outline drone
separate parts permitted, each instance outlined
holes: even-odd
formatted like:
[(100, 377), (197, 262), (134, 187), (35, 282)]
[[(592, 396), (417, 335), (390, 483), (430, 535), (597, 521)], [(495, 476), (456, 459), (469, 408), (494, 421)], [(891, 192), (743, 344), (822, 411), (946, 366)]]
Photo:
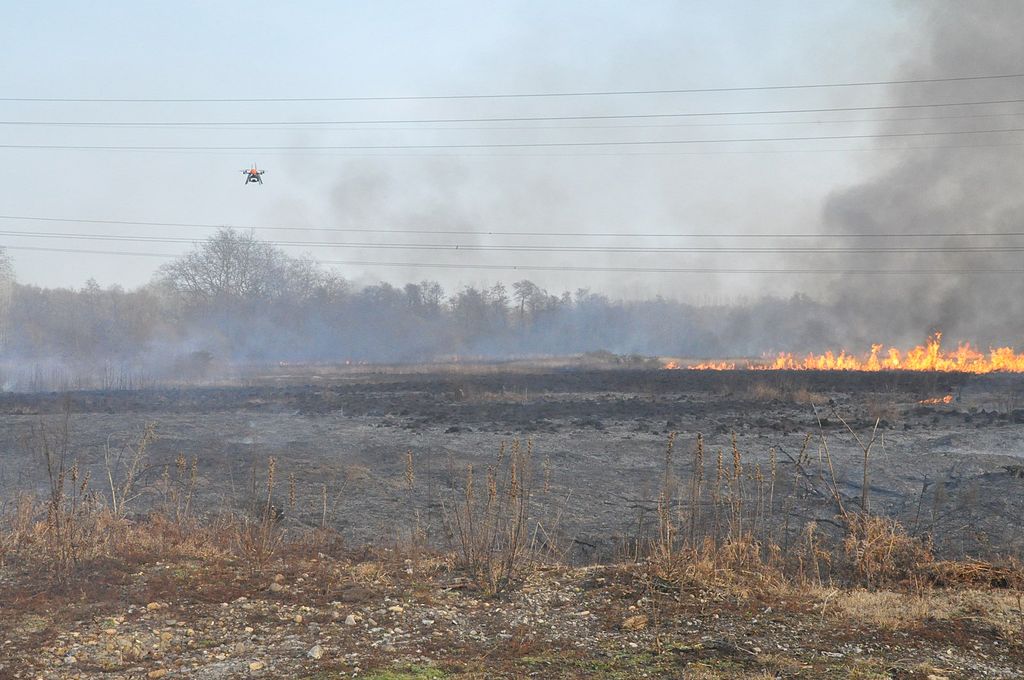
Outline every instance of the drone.
[(246, 176), (245, 181), (246, 184), (251, 183), (257, 183), (261, 185), (263, 184), (262, 176), (265, 172), (265, 170), (258, 170), (256, 165), (254, 162), (250, 169), (242, 169), (241, 172)]

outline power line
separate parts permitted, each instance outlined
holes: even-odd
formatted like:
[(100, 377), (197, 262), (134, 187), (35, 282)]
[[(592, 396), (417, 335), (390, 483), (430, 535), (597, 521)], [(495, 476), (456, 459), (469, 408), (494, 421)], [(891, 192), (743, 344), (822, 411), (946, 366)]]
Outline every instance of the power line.
[(498, 230), (462, 230), (423, 228), (415, 228), (292, 226), (248, 226), (218, 223), (201, 223), (48, 217), (15, 215), (0, 215), (0, 220), (131, 226), (247, 230), (389, 234), (408, 234), (489, 236), (627, 238), (741, 238), (763, 239), (842, 238), (934, 238), (957, 237), (969, 238), (990, 237), (1024, 237), (1024, 231), (1007, 231), (991, 232), (969, 231), (943, 232), (887, 232), (875, 233), (867, 232), (851, 233), (833, 232), (811, 233), (787, 232), (755, 233), (724, 232), (718, 233), (686, 232), (640, 232), (520, 231)]
[[(303, 121), (141, 121), (130, 122), (106, 121), (82, 122), (93, 126), (126, 127), (208, 126), (216, 124), (233, 125), (244, 125), (248, 124), (265, 126), (282, 125), (312, 126), (335, 125), (441, 124), (448, 123), (588, 121), (592, 120), (647, 119), (752, 115), (798, 114), (841, 112), (876, 111), (1024, 103), (1023, 98), (911, 104), (785, 109), (736, 110), (716, 111), (659, 113), (537, 116), (472, 117), (411, 119), (359, 119)], [(45, 126), (68, 124), (61, 121), (40, 121), (16, 120), (12, 121), (0, 121), (0, 124), (30, 126), (34, 125)]]
[[(353, 242), (299, 241), (265, 240), (266, 244), (283, 247), (339, 248), (373, 250), (410, 250), (464, 252), (527, 252), (536, 253), (555, 252), (578, 253), (689, 254), (936, 254), (963, 253), (1024, 253), (1024, 245), (902, 246), (772, 246), (760, 247), (738, 246), (605, 246), (557, 245), (527, 245), (519, 244), (505, 245)], [(37, 232), (2, 230), (0, 236), (47, 239), (182, 244), (195, 244), (196, 239), (176, 237)]]
[[(1001, 142), (999, 143), (947, 144), (825, 148), (787, 148), (705, 149), (697, 151), (645, 151), (641, 150), (624, 152), (573, 151), (562, 153), (535, 153), (513, 152), (478, 153), (467, 152), (433, 153), (410, 151), (403, 153), (382, 153), (370, 151), (340, 151), (291, 149), (258, 152), (265, 156), (278, 157), (297, 156), (390, 159), (457, 158), (463, 159), (586, 158), (671, 157), (691, 157), (738, 155), (752, 156), (763, 155), (841, 153), (887, 151), (924, 151), (938, 149), (972, 150), (1023, 147), (1024, 142)], [(237, 155), (238, 150), (190, 149), (164, 149), (157, 153), (191, 155), (198, 154), (232, 156)], [(133, 151), (133, 149), (113, 149), (111, 151)], [(146, 149), (134, 149), (134, 151), (146, 151)], [(24, 149), (30, 152), (37, 149)]]
[(349, 145), (301, 146), (138, 146), (90, 145), (0, 144), (0, 148), (13, 149), (107, 151), (234, 151), (238, 152), (344, 150), (402, 150), (519, 148), (610, 147), (625, 147), (659, 145), (676, 145), (807, 141), (873, 139), (878, 138), (909, 138), (956, 135), (970, 135), (1024, 132), (1024, 127), (958, 131), (882, 133), (851, 135), (730, 138), (708, 139), (565, 142), (480, 143), (468, 144)]
[[(685, 123), (628, 124), (618, 125), (534, 125), (500, 126), (489, 125), (477, 126), (454, 125), (440, 126), (419, 125), (396, 127), (332, 127), (312, 128), (318, 131), (449, 131), (476, 130), (480, 131), (535, 130), (613, 130), (706, 127), (759, 127), (766, 126), (904, 122), (911, 121), (985, 119), (1024, 116), (1024, 111), (1002, 113), (961, 114), (940, 116), (910, 116), (902, 117), (825, 119), (805, 120)], [(171, 122), (164, 123), (61, 121), (0, 121), (0, 125), (15, 126), (40, 126), (95, 128), (101, 129), (110, 127), (154, 129), (167, 128), (172, 129), (183, 124)], [(184, 122), (191, 130), (238, 131), (310, 131), (310, 127), (286, 127), (291, 123), (283, 122), (267, 123), (275, 127), (260, 127), (261, 123), (225, 122)], [(347, 125), (343, 123), (307, 123), (323, 125)]]
[(666, 89), (642, 90), (573, 91), (476, 94), (420, 95), (382, 96), (314, 97), (220, 98), (110, 98), (36, 97), (1, 97), (0, 101), (12, 102), (85, 103), (228, 103), (390, 101), (489, 99), (579, 97), (604, 96), (686, 94), (704, 93), (840, 88), (867, 86), (917, 84), (1024, 78), (1024, 73), (1000, 74), (929, 78), (800, 84)]
[[(873, 275), (890, 274), (895, 275), (934, 274), (1024, 274), (1024, 268), (903, 268), (898, 269), (852, 268), (837, 269), (827, 268), (774, 269), (750, 268), (727, 268), (631, 267), (564, 266), (493, 264), (371, 261), (335, 260), (316, 260), (323, 265), (368, 266), (410, 268), (527, 271), (629, 273), (739, 274), (852, 274)], [(26, 246), (0, 246), (5, 249), (64, 253), (175, 258), (179, 255), (163, 253), (40, 247)]]

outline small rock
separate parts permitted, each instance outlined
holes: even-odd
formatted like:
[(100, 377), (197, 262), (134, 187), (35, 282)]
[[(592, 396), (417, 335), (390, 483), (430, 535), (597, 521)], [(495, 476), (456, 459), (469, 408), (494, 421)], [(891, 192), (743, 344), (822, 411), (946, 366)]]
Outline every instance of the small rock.
[(161, 607), (160, 603), (156, 602), (151, 602), (146, 605), (146, 609), (150, 611), (154, 611), (160, 609)]
[(294, 622), (300, 625), (303, 621), (303, 616), (300, 614), (296, 614), (293, 618)]
[(357, 621), (355, 616), (353, 614), (349, 614), (345, 620), (345, 625), (349, 626), (353, 626), (357, 625)]
[(284, 590), (284, 586), (278, 582), (274, 581), (269, 586), (269, 590), (272, 592), (280, 592)]
[(63, 659), (64, 663), (68, 665), (72, 665), (77, 663), (77, 658), (73, 655), (68, 655)]
[(254, 661), (249, 664), (249, 668), (250, 672), (257, 672), (263, 670), (265, 667), (265, 663), (261, 661)]
[(277, 583), (283, 583), (285, 579), (285, 578), (282, 574), (278, 573), (273, 577), (273, 581)]
[(324, 651), (321, 645), (318, 644), (313, 647), (307, 652), (307, 656), (312, 659), (317, 660), (321, 659), (324, 655)]
[(147, 678), (155, 680), (155, 679), (162, 678), (167, 675), (167, 669), (158, 669), (151, 671), (147, 674)]
[(400, 613), (404, 612), (404, 608), (402, 606), (398, 605), (394, 605), (390, 607), (389, 606), (388, 611), (394, 613)]

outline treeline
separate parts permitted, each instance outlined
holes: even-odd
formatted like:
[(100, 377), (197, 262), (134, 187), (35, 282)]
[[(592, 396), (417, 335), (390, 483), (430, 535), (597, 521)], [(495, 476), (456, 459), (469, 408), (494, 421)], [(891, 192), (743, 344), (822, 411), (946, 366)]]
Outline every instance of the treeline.
[(196, 354), (232, 361), (423, 361), (457, 356), (488, 358), (535, 355), (566, 355), (597, 350), (655, 355), (747, 356), (777, 349), (819, 348), (833, 339), (833, 327), (813, 320), (825, 316), (825, 309), (808, 298), (766, 299), (747, 306), (700, 307), (660, 298), (643, 301), (617, 301), (585, 289), (552, 293), (527, 280), (447, 291), (431, 280), (397, 287), (384, 282), (360, 287), (308, 260), (292, 257), (248, 234), (224, 229), (188, 254), (160, 269), (151, 283), (136, 290), (101, 287), (92, 282), (80, 290), (48, 289), (12, 283), (4, 319), (3, 355), (8, 360), (75, 362), (125, 361), (142, 358), (167, 361)]

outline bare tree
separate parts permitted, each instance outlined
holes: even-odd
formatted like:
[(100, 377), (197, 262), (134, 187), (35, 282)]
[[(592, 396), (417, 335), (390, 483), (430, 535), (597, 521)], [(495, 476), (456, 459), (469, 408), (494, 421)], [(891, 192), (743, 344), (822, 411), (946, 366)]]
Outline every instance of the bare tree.
[(532, 282), (528, 280), (521, 280), (513, 284), (513, 298), (517, 301), (520, 323), (525, 323), (525, 318), (528, 307), (532, 310), (536, 298), (544, 293), (542, 290)]
[(205, 300), (244, 299), (249, 300), (268, 299), (284, 293), (295, 278), (309, 286), (311, 263), (297, 262), (269, 243), (256, 239), (253, 234), (224, 229), (178, 260), (161, 267), (157, 276), (175, 291), (195, 299)]
[(5, 349), (7, 344), (11, 301), (14, 283), (14, 275), (13, 268), (5, 250), (0, 247), (0, 350)]

